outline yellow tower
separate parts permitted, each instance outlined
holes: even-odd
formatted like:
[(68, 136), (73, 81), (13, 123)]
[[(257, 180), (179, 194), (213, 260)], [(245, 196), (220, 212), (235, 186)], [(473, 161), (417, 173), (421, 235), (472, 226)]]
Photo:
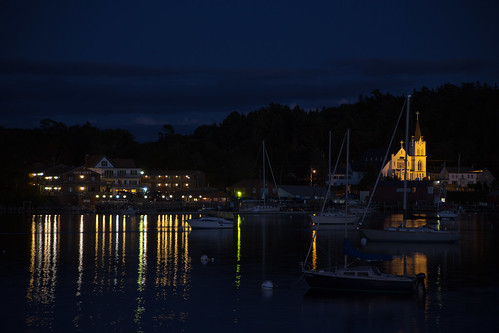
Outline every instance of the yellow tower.
[[(419, 112), (416, 112), (417, 119), (416, 124), (415, 134), (412, 138), (408, 148), (407, 157), (407, 180), (422, 180), (427, 177), (426, 166), (426, 144), (421, 133), (419, 122)], [(405, 157), (404, 142), (401, 140), (401, 147), (397, 153), (391, 155), (391, 160), (387, 162), (382, 171), (383, 177), (395, 177), (401, 180), (404, 180), (405, 170)]]
[(424, 141), (421, 132), (419, 124), (419, 112), (416, 112), (416, 117), (417, 115), (415, 134), (411, 139), (408, 157), (409, 163), (411, 167), (408, 166), (408, 180), (422, 180), (426, 178), (426, 141)]

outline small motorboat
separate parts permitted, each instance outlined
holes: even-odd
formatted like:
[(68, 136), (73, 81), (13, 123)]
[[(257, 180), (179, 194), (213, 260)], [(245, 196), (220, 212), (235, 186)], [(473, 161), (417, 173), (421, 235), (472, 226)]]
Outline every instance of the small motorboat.
[(226, 219), (221, 217), (209, 216), (203, 216), (198, 218), (188, 219), (187, 222), (192, 229), (228, 229), (233, 228), (234, 220)]

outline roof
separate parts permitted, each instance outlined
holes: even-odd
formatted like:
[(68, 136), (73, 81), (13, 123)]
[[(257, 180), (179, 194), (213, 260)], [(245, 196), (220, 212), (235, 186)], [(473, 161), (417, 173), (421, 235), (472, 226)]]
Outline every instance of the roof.
[(173, 175), (188, 175), (197, 174), (201, 174), (204, 172), (197, 170), (147, 170), (146, 172), (145, 170), (145, 174), (149, 176), (154, 176)]
[(112, 167), (117, 168), (136, 168), (136, 165), (133, 159), (119, 158), (110, 158), (104, 155), (94, 155), (86, 157), (84, 166), (86, 167), (93, 168), (98, 167), (98, 163), (103, 159), (105, 159), (109, 161), (112, 165)]
[(58, 176), (74, 168), (72, 167), (70, 167), (64, 164), (56, 164), (58, 165), (53, 165), (42, 170), (41, 171), (43, 172), (44, 176)]
[(416, 122), (415, 136), (414, 137), (415, 141), (419, 141), (422, 137), (422, 136), (419, 123), (419, 118)]

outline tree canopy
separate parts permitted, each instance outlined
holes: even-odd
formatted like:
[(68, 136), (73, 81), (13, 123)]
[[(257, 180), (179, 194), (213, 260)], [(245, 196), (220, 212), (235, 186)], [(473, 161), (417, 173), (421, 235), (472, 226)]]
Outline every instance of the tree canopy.
[[(138, 166), (146, 170), (200, 170), (206, 173), (207, 179), (211, 186), (225, 187), (245, 178), (258, 178), (261, 171), (261, 143), (264, 139), (278, 184), (298, 184), (306, 182), (311, 168), (320, 170), (318, 177), (326, 178), (328, 155), (328, 131), (333, 131), (333, 154), (337, 153), (347, 127), (351, 129), (351, 159), (355, 160), (368, 149), (384, 147), (388, 144), (400, 111), (404, 104), (405, 96), (395, 96), (375, 90), (368, 96), (360, 96), (356, 103), (310, 110), (273, 103), (247, 114), (232, 112), (219, 124), (199, 126), (191, 135), (176, 134), (172, 125), (165, 125), (156, 142), (137, 143), (129, 132), (121, 129), (99, 129), (89, 124), (70, 126), (49, 119), (43, 120), (37, 129), (11, 129), (0, 127), (0, 143), (5, 157), (0, 165), (3, 176), (2, 188), (20, 188), (19, 184), (27, 183), (27, 174), (36, 166), (46, 166), (61, 163), (71, 166), (83, 165), (86, 154), (105, 154), (111, 157), (133, 158)], [(415, 112), (419, 110), (422, 135), (427, 142), (427, 154), (429, 160), (447, 161), (448, 165), (456, 164), (459, 157), (461, 165), (487, 168), (497, 177), (499, 173), (499, 160), (496, 155), (499, 150), (499, 141), (496, 137), (499, 121), (499, 88), (477, 83), (464, 83), (460, 86), (446, 84), (436, 89), (422, 88), (412, 93), (411, 136), (414, 130)], [(397, 146), (404, 136), (402, 127), (395, 139)]]

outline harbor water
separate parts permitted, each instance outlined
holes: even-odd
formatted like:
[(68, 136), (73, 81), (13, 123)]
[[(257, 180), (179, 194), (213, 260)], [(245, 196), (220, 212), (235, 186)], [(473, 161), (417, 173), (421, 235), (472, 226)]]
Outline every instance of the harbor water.
[[(490, 214), (464, 214), (444, 227), (457, 228), (462, 238), (457, 244), (403, 244), (363, 243), (361, 233), (349, 230), (346, 236), (362, 251), (395, 255), (394, 260), (375, 264), (388, 273), (426, 274), (426, 294), (422, 296), (329, 293), (310, 290), (302, 276), (300, 266), (310, 248), (309, 265), (317, 268), (343, 263), (343, 229), (319, 230), (311, 247), (314, 231), (309, 216), (304, 214), (277, 214), (238, 216), (233, 230), (191, 230), (186, 221), (192, 214), (121, 215), (99, 214), (82, 214), (2, 215), (0, 223), (0, 276), (2, 332), (313, 332), (467, 332), (478, 329), (482, 332), (494, 332), (499, 325), (499, 240), (498, 217)], [(400, 223), (400, 214), (372, 216), (368, 222), (375, 227)], [(423, 217), (413, 223), (427, 223)]]

